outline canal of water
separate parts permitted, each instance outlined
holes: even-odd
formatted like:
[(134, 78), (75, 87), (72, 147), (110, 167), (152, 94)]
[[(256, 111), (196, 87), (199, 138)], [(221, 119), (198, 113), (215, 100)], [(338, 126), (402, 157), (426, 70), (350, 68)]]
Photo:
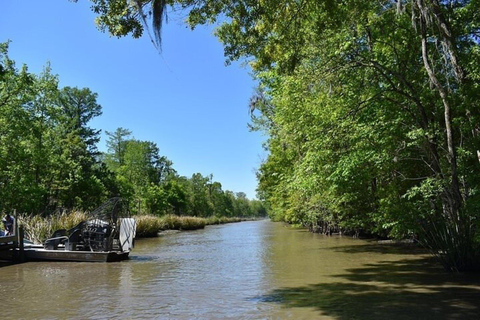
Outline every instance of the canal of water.
[(34, 262), (0, 267), (0, 298), (2, 306), (1, 315), (3, 319), (387, 319), (480, 319), (480, 278), (476, 275), (454, 275), (446, 273), (422, 251), (413, 247), (380, 245), (373, 241), (358, 240), (347, 237), (326, 237), (265, 220), (207, 227), (203, 230), (165, 235), (157, 238), (138, 240), (130, 260), (117, 263), (94, 263)]

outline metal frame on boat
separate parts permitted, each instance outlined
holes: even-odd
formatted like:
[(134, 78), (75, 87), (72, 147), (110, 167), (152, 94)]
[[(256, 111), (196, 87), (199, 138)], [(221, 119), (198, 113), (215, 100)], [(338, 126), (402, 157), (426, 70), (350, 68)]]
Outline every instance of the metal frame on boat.
[(91, 262), (108, 262), (119, 261), (128, 259), (129, 253), (133, 249), (136, 230), (136, 223), (134, 219), (122, 212), (121, 198), (113, 198), (92, 212), (89, 219), (68, 230), (64, 229), (56, 230), (51, 237), (46, 240), (42, 245), (37, 245), (21, 240), (23, 260), (32, 261), (68, 261)]

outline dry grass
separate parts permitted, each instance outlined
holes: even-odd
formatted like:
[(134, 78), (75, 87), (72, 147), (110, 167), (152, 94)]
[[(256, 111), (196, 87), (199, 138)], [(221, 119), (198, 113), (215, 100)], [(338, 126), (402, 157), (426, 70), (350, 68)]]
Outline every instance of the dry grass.
[(216, 217), (203, 218), (187, 216), (166, 215), (162, 217), (158, 217), (150, 215), (144, 215), (140, 216), (136, 216), (137, 224), (137, 236), (142, 237), (151, 237), (156, 236), (158, 232), (166, 230), (193, 230), (202, 229), (207, 225), (212, 225), (221, 224), (244, 221), (248, 219), (238, 218)]
[(206, 224), (205, 219), (193, 217), (182, 217), (173, 215), (169, 215), (161, 217), (157, 217), (152, 215), (143, 215), (134, 217), (137, 222), (137, 237), (152, 237), (156, 236), (158, 232), (166, 230), (193, 230), (200, 229), (204, 228)]
[(203, 229), (206, 224), (205, 219), (201, 218), (185, 216), (168, 215), (163, 217), (159, 218), (162, 222), (161, 230), (190, 230)]
[[(166, 230), (193, 230), (202, 229), (207, 225), (213, 225), (243, 221), (247, 219), (238, 218), (216, 217), (202, 218), (187, 216), (168, 215), (161, 217), (150, 215), (140, 215), (134, 217), (137, 224), (137, 229), (136, 231), (137, 237), (153, 237), (157, 236), (158, 232)], [(88, 219), (88, 215), (84, 212), (74, 211), (69, 213), (63, 212), (60, 214), (52, 215), (46, 218), (39, 216), (19, 215), (18, 220), (24, 227), (26, 238), (38, 244), (43, 243), (46, 239), (52, 235), (54, 231), (61, 229), (71, 229), (79, 223)]]
[(43, 243), (46, 239), (52, 235), (54, 231), (61, 229), (71, 229), (79, 223), (88, 219), (86, 213), (78, 211), (74, 211), (69, 213), (65, 212), (58, 214), (52, 215), (46, 218), (40, 216), (18, 215), (18, 222), (24, 226), (25, 234), (26, 238), (38, 244)]
[(213, 216), (213, 217), (206, 218), (206, 224), (209, 225), (216, 225), (230, 223), (239, 222), (248, 220), (248, 219), (233, 217), (217, 217)]
[(135, 216), (136, 224), (137, 222), (136, 235), (138, 237), (155, 237), (162, 227), (162, 223), (161, 218), (150, 215), (141, 215), (139, 216)]

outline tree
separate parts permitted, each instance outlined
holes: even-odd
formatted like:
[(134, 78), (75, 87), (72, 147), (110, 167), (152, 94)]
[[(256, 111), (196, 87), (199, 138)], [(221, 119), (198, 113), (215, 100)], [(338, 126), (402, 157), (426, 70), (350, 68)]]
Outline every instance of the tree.
[(209, 198), (209, 193), (208, 184), (211, 178), (202, 176), (203, 175), (199, 173), (194, 173), (190, 179), (190, 194), (191, 212), (194, 216), (203, 217), (207, 217), (213, 215), (213, 206)]
[(173, 211), (174, 214), (179, 215), (186, 215), (189, 206), (188, 199), (188, 179), (185, 177), (179, 177), (173, 173), (165, 180), (163, 184), (163, 188), (166, 194), (166, 200), (168, 204)]
[(105, 131), (108, 137), (107, 144), (108, 151), (107, 152), (106, 162), (109, 167), (113, 170), (117, 169), (120, 166), (124, 164), (124, 158), (127, 138), (131, 135), (131, 131), (127, 129), (119, 127), (113, 132)]
[(13, 61), (7, 57), (8, 44), (1, 44), (1, 50), (0, 107), (0, 121), (1, 125), (0, 151), (1, 155), (0, 166), (0, 199), (5, 208), (12, 208), (26, 212), (49, 212), (60, 206), (71, 208), (75, 207), (85, 209), (99, 204), (107, 194), (102, 179), (108, 176), (96, 159), (96, 145), (99, 132), (88, 127), (88, 122), (101, 113), (101, 108), (96, 102), (96, 95), (87, 89), (66, 88), (58, 89), (58, 76), (52, 74), (50, 66), (46, 66), (40, 75), (34, 75), (27, 72), (26, 66), (17, 72)]
[(32, 87), (36, 80), (35, 76), (29, 73), (24, 65), (20, 71), (16, 69), (14, 61), (8, 57), (8, 43), (0, 43), (0, 50), (0, 194), (1, 200), (0, 207), (4, 210), (15, 208), (24, 211), (32, 210), (43, 193), (34, 183), (33, 176), (25, 168), (32, 168), (32, 154), (23, 147), (27, 144), (26, 134), (31, 130), (29, 124), (29, 115), (23, 106), (28, 100), (32, 93)]
[(162, 214), (168, 210), (169, 202), (169, 195), (164, 189), (163, 185), (169, 176), (176, 173), (172, 166), (172, 162), (166, 157), (160, 155), (158, 146), (154, 142), (128, 139), (132, 131), (123, 128), (119, 128), (113, 133), (107, 132), (109, 139), (107, 142), (108, 152), (105, 156), (107, 166), (111, 171), (115, 173), (119, 189), (120, 195), (130, 203), (132, 211), (138, 211), (147, 210), (151, 213)]
[(71, 132), (76, 132), (86, 145), (88, 152), (91, 156), (98, 156), (97, 144), (100, 140), (100, 134), (101, 130), (96, 130), (88, 127), (88, 123), (94, 118), (99, 116), (102, 114), (101, 107), (97, 102), (98, 95), (87, 88), (79, 89), (77, 88), (65, 87), (60, 90), (60, 106), (62, 110), (60, 115), (61, 121), (66, 129)]
[[(248, 59), (266, 97), (258, 103), (262, 114), (257, 120), (263, 122), (270, 137), (268, 144), (270, 155), (259, 171), (261, 191), (272, 208), (273, 214), (290, 222), (306, 224), (327, 231), (333, 228), (400, 236), (414, 234), (437, 255), (448, 270), (480, 269), (480, 246), (476, 223), (480, 206), (479, 183), (479, 109), (478, 101), (479, 71), (477, 67), (480, 56), (478, 32), (479, 19), (477, 1), (400, 0), (370, 1), (264, 1), (178, 0), (174, 1), (142, 1), (129, 12), (139, 14), (137, 22), (145, 24), (142, 8), (159, 6), (176, 5), (187, 11), (190, 26), (216, 21), (220, 16), (225, 18), (216, 33), (223, 43), (227, 60)], [(105, 7), (98, 11), (101, 18), (118, 14), (113, 7)], [(124, 35), (133, 30), (121, 29)], [(109, 20), (113, 28), (117, 20)], [(135, 19), (135, 14), (126, 16)]]
[[(97, 149), (100, 131), (90, 127), (88, 122), (101, 114), (101, 107), (97, 102), (97, 94), (86, 88), (58, 87), (58, 76), (53, 75), (48, 64), (40, 75), (29, 74), (25, 65), (21, 70), (16, 70), (14, 61), (8, 57), (8, 43), (0, 44), (0, 210), (16, 209), (20, 212), (48, 215), (60, 208), (92, 210), (109, 197), (122, 196), (129, 205), (129, 211), (161, 215), (169, 213), (211, 216), (233, 215), (235, 198), (229, 193), (224, 193), (221, 184), (213, 180), (213, 175), (205, 177), (197, 173), (190, 179), (178, 175), (169, 159), (161, 154), (156, 143), (130, 138), (131, 131), (120, 127), (114, 132), (108, 132), (108, 154), (100, 155)], [(239, 214), (244, 215), (246, 211), (239, 210)], [(251, 210), (246, 205), (244, 210)]]
[(60, 139), (58, 151), (58, 173), (55, 191), (55, 198), (59, 200), (61, 205), (70, 208), (75, 207), (85, 209), (90, 209), (98, 205), (106, 199), (108, 192), (102, 181), (105, 176), (98, 158), (97, 144), (100, 139), (100, 130), (95, 130), (87, 126), (93, 118), (101, 115), (101, 107), (97, 102), (97, 94), (92, 92), (87, 88), (82, 89), (66, 87), (60, 90), (58, 102), (59, 110), (56, 116), (58, 123), (55, 129), (56, 134)]

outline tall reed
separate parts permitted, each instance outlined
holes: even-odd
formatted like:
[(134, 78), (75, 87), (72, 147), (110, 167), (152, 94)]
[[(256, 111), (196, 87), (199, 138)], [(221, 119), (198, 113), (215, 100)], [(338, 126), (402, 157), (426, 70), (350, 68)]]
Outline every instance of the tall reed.
[(162, 223), (161, 218), (150, 215), (138, 215), (140, 216), (135, 216), (136, 224), (137, 224), (136, 231), (136, 236), (139, 237), (152, 237), (156, 236), (161, 229), (162, 227)]
[[(160, 231), (169, 230), (193, 230), (202, 229), (207, 225), (221, 224), (235, 222), (244, 221), (247, 219), (238, 218), (216, 217), (203, 218), (187, 216), (166, 215), (161, 217), (150, 215), (139, 215), (134, 217), (137, 225), (136, 233), (137, 237), (155, 237)], [(19, 223), (23, 225), (25, 230), (26, 238), (40, 245), (57, 230), (62, 229), (71, 229), (79, 223), (88, 220), (88, 216), (85, 212), (73, 211), (68, 213), (64, 211), (63, 213), (51, 215), (45, 218), (40, 216), (20, 215), (18, 217)]]
[(17, 217), (18, 221), (24, 228), (26, 238), (38, 244), (43, 243), (46, 239), (52, 235), (54, 231), (61, 229), (70, 229), (72, 228), (81, 222), (87, 220), (87, 215), (85, 212), (77, 211), (68, 212), (64, 211), (59, 214), (54, 214), (44, 218), (40, 216), (33, 216), (22, 214)]

